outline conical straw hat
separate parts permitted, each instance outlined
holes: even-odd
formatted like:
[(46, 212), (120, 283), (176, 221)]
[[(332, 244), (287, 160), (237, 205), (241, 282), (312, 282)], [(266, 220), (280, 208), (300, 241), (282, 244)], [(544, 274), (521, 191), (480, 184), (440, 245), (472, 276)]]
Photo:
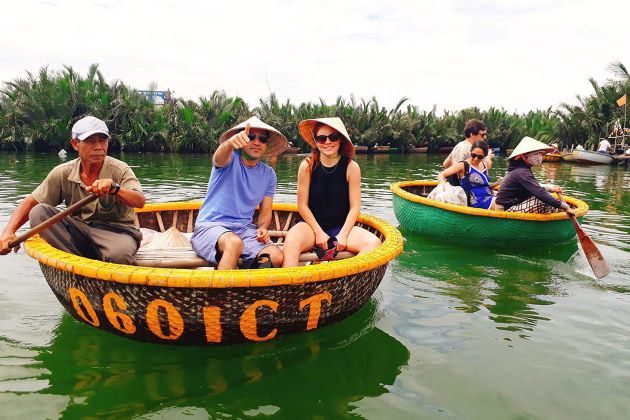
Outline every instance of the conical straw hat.
[(298, 125), (298, 129), (301, 136), (307, 143), (313, 147), (316, 147), (316, 143), (314, 137), (314, 129), (317, 123), (320, 123), (328, 126), (338, 131), (352, 146), (352, 142), (341, 119), (337, 117), (331, 117), (327, 118), (309, 119), (301, 121)]
[(288, 147), (288, 141), (286, 137), (276, 129), (260, 120), (260, 119), (254, 116), (223, 133), (219, 139), (219, 144), (227, 140), (232, 136), (246, 127), (246, 123), (250, 123), (250, 128), (255, 128), (270, 131), (270, 136), (265, 153), (262, 158), (268, 158), (282, 154)]
[(517, 156), (537, 151), (551, 152), (555, 149), (550, 146), (531, 137), (525, 136), (519, 143), (511, 154), (507, 159), (511, 159)]
[(157, 233), (153, 239), (149, 243), (144, 246), (145, 249), (161, 249), (182, 248), (186, 248), (190, 247), (190, 242), (186, 236), (174, 227), (172, 227), (164, 232)]

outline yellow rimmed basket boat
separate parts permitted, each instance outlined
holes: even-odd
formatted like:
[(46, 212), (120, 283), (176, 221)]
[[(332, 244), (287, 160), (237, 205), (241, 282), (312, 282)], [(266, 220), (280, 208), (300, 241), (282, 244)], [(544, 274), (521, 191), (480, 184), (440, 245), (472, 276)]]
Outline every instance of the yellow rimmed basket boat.
[[(60, 302), (74, 318), (94, 327), (136, 340), (165, 343), (206, 345), (264, 341), (295, 332), (311, 330), (343, 319), (356, 311), (368, 301), (382, 280), (388, 263), (403, 250), (403, 238), (397, 229), (380, 219), (361, 214), (356, 223), (381, 237), (382, 244), (368, 253), (340, 260), (291, 268), (272, 268), (216, 271), (199, 269), (162, 268), (122, 265), (92, 260), (58, 250), (36, 235), (25, 243), (26, 252), (38, 261), (46, 280)], [(135, 212), (141, 227), (164, 231), (174, 226), (181, 232), (191, 232), (201, 202), (149, 204)], [(289, 204), (274, 204), (273, 221), (276, 231), (275, 241), (282, 242), (284, 233), (297, 221), (297, 206)]]
[[(572, 240), (576, 234), (572, 222), (565, 212), (550, 214), (536, 214), (486, 210), (436, 201), (425, 198), (437, 185), (436, 181), (398, 181), (389, 187), (393, 194), (393, 208), (402, 229), (460, 243), (465, 243), (474, 246), (508, 247), (541, 246)], [(588, 210), (588, 205), (581, 200), (564, 196), (565, 201), (574, 207), (578, 218), (583, 217)]]
[(562, 161), (562, 153), (547, 153), (543, 155), (543, 162), (558, 162)]

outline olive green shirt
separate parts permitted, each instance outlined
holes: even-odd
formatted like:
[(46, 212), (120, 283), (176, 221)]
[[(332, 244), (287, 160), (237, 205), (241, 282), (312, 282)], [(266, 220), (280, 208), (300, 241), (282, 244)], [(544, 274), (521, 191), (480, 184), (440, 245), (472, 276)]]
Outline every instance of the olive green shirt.
[[(40, 203), (56, 206), (63, 202), (68, 207), (91, 194), (86, 190), (87, 187), (80, 178), (80, 159), (78, 158), (69, 162), (59, 165), (52, 169), (44, 181), (32, 192), (32, 196)], [(120, 226), (138, 228), (133, 208), (125, 204), (114, 195), (105, 195), (78, 210), (74, 215), (87, 222), (98, 220)], [(111, 179), (125, 188), (142, 192), (141, 184), (130, 167), (125, 163), (112, 157), (106, 156), (99, 175), (99, 179)]]

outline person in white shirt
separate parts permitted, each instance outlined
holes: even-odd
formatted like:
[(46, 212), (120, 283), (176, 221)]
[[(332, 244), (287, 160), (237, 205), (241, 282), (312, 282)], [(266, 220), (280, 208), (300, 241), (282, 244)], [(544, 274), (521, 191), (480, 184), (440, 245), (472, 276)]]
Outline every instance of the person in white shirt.
[(597, 151), (600, 153), (602, 153), (607, 154), (610, 149), (611, 151), (611, 144), (605, 139), (601, 139), (601, 140), (598, 145)]
[[(487, 127), (482, 121), (475, 119), (470, 119), (465, 123), (464, 134), (466, 139), (458, 143), (444, 161), (442, 166), (446, 169), (463, 161), (470, 158), (471, 146), (478, 141), (485, 141), (487, 136)], [(455, 186), (460, 185), (456, 174), (447, 178), (448, 182)], [(491, 150), (484, 160), (484, 163), (491, 166), (494, 156)]]

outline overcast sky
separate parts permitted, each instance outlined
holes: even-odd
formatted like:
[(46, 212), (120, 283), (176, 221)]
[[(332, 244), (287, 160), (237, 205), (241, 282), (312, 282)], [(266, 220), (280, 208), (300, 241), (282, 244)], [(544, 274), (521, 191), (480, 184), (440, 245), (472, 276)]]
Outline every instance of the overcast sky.
[(416, 0), (308, 0), (208, 1), (160, 0), (14, 0), (3, 2), (0, 30), (0, 81), (14, 80), (47, 65), (55, 71), (68, 64), (83, 75), (94, 62), (108, 80), (118, 79), (138, 89), (145, 89), (154, 81), (160, 90), (170, 88), (177, 95), (192, 100), (216, 90), (225, 90), (228, 95), (242, 97), (253, 107), (272, 90), (281, 100), (334, 102), (336, 97), (377, 98), (382, 106), (391, 107), (403, 96), (422, 109), (456, 110), (471, 106), (498, 107), (520, 112), (557, 105), (563, 102), (576, 103), (575, 94), (590, 95), (589, 76), (601, 82), (613, 76), (608, 70), (609, 63), (620, 61), (630, 68), (630, 0), (523, 0), (519, 1), (465, 0), (426, 1)]

